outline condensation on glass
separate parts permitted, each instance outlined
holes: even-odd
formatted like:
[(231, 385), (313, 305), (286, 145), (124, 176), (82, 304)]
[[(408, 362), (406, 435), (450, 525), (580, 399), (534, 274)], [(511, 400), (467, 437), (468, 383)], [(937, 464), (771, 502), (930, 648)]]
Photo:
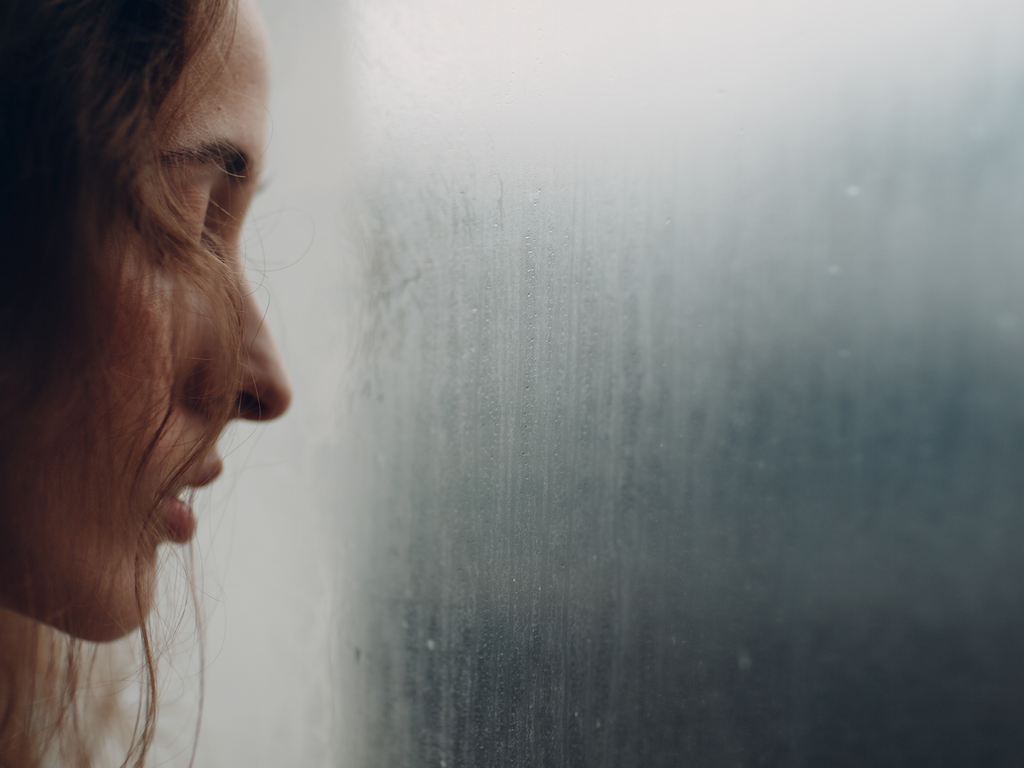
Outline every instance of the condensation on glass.
[(345, 6), (352, 190), (338, 211), (354, 276), (346, 330), (354, 344), (343, 392), (345, 416), (335, 445), (320, 455), (328, 503), (338, 513), (335, 736), (338, 765), (382, 767), (1020, 765), (1024, 758), (1024, 12), (999, 2), (515, 2), (384, 0)]

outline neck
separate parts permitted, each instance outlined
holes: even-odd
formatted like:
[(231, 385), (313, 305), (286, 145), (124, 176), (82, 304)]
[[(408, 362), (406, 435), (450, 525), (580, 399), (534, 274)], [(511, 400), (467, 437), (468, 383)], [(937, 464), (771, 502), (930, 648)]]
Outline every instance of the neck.
[[(6, 768), (35, 768), (44, 762), (73, 765), (93, 765), (95, 756), (104, 748), (126, 747), (131, 738), (125, 730), (128, 720), (122, 716), (118, 693), (124, 681), (131, 677), (130, 652), (125, 644), (111, 643), (98, 645), (77, 640), (49, 626), (7, 609), (0, 608), (0, 764)], [(118, 762), (125, 756), (122, 750)]]
[(34, 701), (49, 692), (51, 686), (45, 685), (40, 672), (51, 666), (41, 653), (42, 648), (41, 637), (46, 630), (37, 622), (11, 610), (0, 608), (0, 764), (19, 768), (38, 765), (40, 746), (35, 732)]

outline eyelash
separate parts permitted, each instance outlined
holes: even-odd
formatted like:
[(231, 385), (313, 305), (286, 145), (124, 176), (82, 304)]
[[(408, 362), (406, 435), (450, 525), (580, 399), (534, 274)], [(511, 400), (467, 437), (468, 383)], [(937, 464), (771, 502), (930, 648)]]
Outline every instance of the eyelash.
[(178, 165), (190, 160), (196, 160), (205, 165), (216, 165), (228, 178), (241, 179), (247, 178), (248, 172), (248, 164), (246, 158), (232, 151), (217, 152), (202, 148), (197, 150), (185, 151), (166, 151), (161, 156), (161, 161), (164, 165), (171, 166)]

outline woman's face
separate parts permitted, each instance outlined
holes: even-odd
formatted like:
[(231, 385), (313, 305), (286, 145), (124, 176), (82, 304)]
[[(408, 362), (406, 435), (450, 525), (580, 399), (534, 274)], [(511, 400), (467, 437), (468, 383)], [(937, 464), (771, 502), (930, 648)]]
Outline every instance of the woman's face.
[[(158, 435), (138, 473), (125, 472), (105, 490), (89, 480), (93, 458), (74, 448), (41, 473), (47, 490), (25, 505), (19, 536), (19, 574), (1, 572), (0, 604), (86, 639), (107, 641), (135, 629), (151, 602), (158, 544), (190, 540), (197, 524), (184, 494), (213, 481), (223, 468), (215, 447), (210, 449), (177, 481), (174, 475), (211, 431), (203, 407), (173, 382), (193, 377), (210, 367), (204, 322), (211, 323), (199, 305), (188, 312), (188, 333), (176, 335), (169, 291), (158, 290), (172, 281), (143, 258), (131, 258), (128, 278), (153, 287), (140, 306), (125, 309), (123, 364), (114, 370), (111, 423), (119, 424), (108, 437), (110, 444), (93, 446), (98, 456), (108, 452), (116, 464), (121, 446), (147, 444), (136, 437)], [(216, 222), (243, 298), (244, 345), (237, 387), (240, 418), (273, 419), (287, 409), (291, 395), (283, 365), (245, 275), (240, 248), (241, 224), (252, 197), (267, 144), (267, 50), (261, 17), (252, 0), (242, 0), (230, 47), (215, 45), (188, 70), (178, 91), (166, 108), (174, 126), (166, 140), (172, 186), (183, 199), (187, 229), (198, 239), (211, 220)], [(185, 349), (171, 355), (171, 338), (185, 339)], [(145, 246), (126, 239), (126, 253)], [(153, 366), (160, 359), (174, 360), (173, 365)], [(148, 322), (134, 322), (141, 311)], [(138, 338), (139, 327), (146, 328), (146, 337)]]

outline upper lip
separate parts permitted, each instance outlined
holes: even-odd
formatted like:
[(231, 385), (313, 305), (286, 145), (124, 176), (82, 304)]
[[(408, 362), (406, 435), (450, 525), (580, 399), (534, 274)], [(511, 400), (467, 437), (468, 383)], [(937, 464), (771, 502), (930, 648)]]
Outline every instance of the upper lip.
[(194, 475), (190, 477), (186, 484), (187, 487), (196, 488), (202, 487), (211, 483), (223, 472), (223, 463), (219, 457), (214, 457), (204, 462)]

